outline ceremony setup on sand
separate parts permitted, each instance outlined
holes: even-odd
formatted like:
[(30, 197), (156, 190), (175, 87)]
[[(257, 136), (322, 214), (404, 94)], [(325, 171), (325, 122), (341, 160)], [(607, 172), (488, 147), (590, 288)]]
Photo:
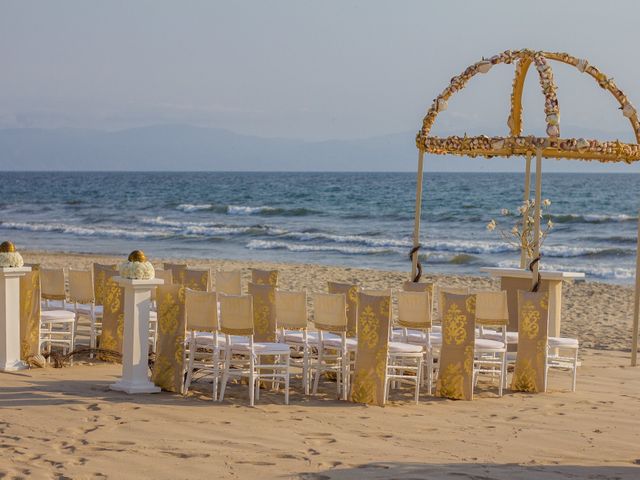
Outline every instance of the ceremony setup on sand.
[[(553, 201), (543, 197), (543, 158), (632, 163), (640, 160), (640, 120), (634, 106), (612, 79), (586, 60), (568, 54), (524, 49), (508, 50), (470, 65), (435, 98), (417, 135), (418, 162), (412, 243), (408, 247), (411, 273), (331, 265), (296, 264), (266, 260), (189, 258), (176, 250), (174, 255), (147, 256), (141, 249), (115, 255), (39, 251), (25, 242), (3, 241), (0, 252), (0, 478), (198, 478), (211, 474), (225, 478), (450, 478), (614, 478), (638, 478), (640, 461), (638, 416), (640, 380), (637, 366), (640, 287), (637, 258), (634, 287), (585, 281), (585, 272), (546, 269), (543, 245), (556, 227), (549, 212)], [(495, 245), (512, 245), (507, 252), (520, 267), (481, 265), (473, 275), (442, 275), (430, 270), (429, 224), (423, 234), (425, 212), (434, 207), (422, 197), (428, 154), (523, 159), (522, 202), (513, 209), (501, 209), (501, 220), (485, 219)], [(560, 109), (553, 69), (555, 63), (569, 65), (612, 95), (631, 125), (636, 142), (561, 137)], [(515, 66), (507, 136), (431, 136), (431, 127), (453, 98), (478, 75), (486, 75), (504, 64)], [(546, 136), (523, 135), (522, 98), (527, 73), (537, 75), (544, 99)], [(4, 235), (20, 229), (15, 225), (1, 230)], [(127, 243), (137, 249), (135, 235)]]

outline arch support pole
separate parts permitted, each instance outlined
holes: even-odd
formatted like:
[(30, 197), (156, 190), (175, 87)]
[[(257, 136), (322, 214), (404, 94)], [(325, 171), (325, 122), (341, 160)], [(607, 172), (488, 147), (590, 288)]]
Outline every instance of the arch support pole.
[[(540, 258), (540, 234), (541, 228), (540, 223), (541, 201), (541, 188), (542, 166), (542, 149), (538, 148), (536, 152), (536, 173), (535, 201), (534, 224), (534, 260)], [(532, 279), (532, 288), (534, 288), (538, 282), (538, 278), (540, 261), (538, 260), (533, 264)]]
[[(530, 198), (530, 191), (531, 169), (531, 153), (527, 152), (526, 156), (525, 175), (525, 182), (524, 189), (523, 202), (526, 203)], [(524, 241), (521, 241), (521, 249), (520, 268), (524, 270), (527, 266), (527, 253), (524, 247)], [(523, 228), (526, 222), (526, 220), (523, 216)]]
[(640, 268), (640, 215), (639, 213), (638, 226), (637, 251), (636, 252), (637, 259), (636, 263), (635, 280), (634, 306), (633, 329), (631, 364), (631, 366), (637, 366), (638, 341), (640, 309), (640, 278), (639, 274)]
[(419, 252), (417, 249), (420, 245), (420, 231), (421, 211), (422, 199), (423, 177), (424, 152), (421, 148), (419, 151), (416, 187), (416, 193), (415, 214), (413, 238), (413, 252), (411, 260), (412, 260), (411, 278), (414, 282), (418, 272), (418, 260)]

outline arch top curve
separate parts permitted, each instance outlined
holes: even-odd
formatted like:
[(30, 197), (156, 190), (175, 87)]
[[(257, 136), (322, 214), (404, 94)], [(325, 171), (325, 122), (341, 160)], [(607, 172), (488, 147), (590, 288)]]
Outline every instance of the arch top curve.
[[(565, 53), (538, 51), (524, 49), (515, 51), (509, 50), (472, 64), (459, 75), (452, 78), (449, 84), (433, 102), (423, 120), (422, 127), (415, 138), (418, 149), (431, 153), (494, 156), (508, 156), (527, 152), (517, 153), (521, 148), (506, 153), (504, 145), (523, 143), (510, 141), (520, 138), (535, 139), (528, 142), (527, 148), (544, 145), (543, 155), (558, 158), (574, 158), (595, 159), (603, 161), (633, 161), (640, 160), (640, 124), (637, 112), (624, 92), (616, 85), (614, 81), (586, 61)], [(463, 89), (475, 75), (488, 73), (493, 66), (501, 63), (508, 64), (515, 64), (515, 73), (511, 97), (511, 108), (508, 120), (509, 136), (502, 139), (507, 142), (497, 149), (487, 148), (487, 144), (483, 142), (483, 148), (476, 152), (460, 146), (457, 141), (460, 137), (451, 137), (444, 139), (429, 136), (430, 131), (439, 113), (447, 109), (449, 100), (454, 94)], [(602, 142), (579, 139), (560, 139), (560, 110), (556, 93), (557, 89), (549, 60), (555, 61), (570, 65), (594, 78), (600, 87), (608, 91), (618, 102), (623, 114), (630, 121), (637, 144), (623, 144), (619, 142)], [(544, 107), (547, 137), (522, 137), (522, 95), (526, 76), (532, 64), (536, 67), (545, 101)], [(569, 148), (573, 145), (575, 149), (565, 152), (563, 148)], [(585, 141), (590, 144), (585, 151)], [(622, 148), (618, 145), (626, 145), (630, 148)], [(623, 156), (617, 159), (618, 154)]]

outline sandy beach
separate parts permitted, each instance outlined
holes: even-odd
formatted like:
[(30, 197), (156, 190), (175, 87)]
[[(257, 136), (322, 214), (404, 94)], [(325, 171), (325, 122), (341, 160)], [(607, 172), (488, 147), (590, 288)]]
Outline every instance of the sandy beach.
[[(213, 474), (218, 478), (382, 479), (393, 478), (480, 478), (484, 479), (635, 478), (640, 474), (640, 421), (636, 413), (640, 405), (640, 377), (637, 370), (628, 366), (631, 294), (630, 288), (589, 282), (565, 286), (563, 333), (580, 337), (582, 344), (577, 393), (569, 393), (569, 375), (552, 372), (549, 393), (539, 395), (511, 394), (498, 398), (490, 384), (481, 384), (474, 402), (441, 400), (424, 395), (417, 406), (401, 393), (394, 393), (386, 408), (356, 405), (334, 400), (334, 385), (326, 382), (319, 397), (303, 397), (294, 379), (291, 406), (282, 405), (282, 394), (264, 392), (255, 408), (247, 407), (246, 388), (232, 386), (223, 404), (211, 402), (207, 384), (197, 384), (187, 398), (173, 394), (130, 396), (108, 390), (120, 373), (119, 365), (83, 363), (61, 369), (45, 368), (0, 375), (0, 478), (202, 478)], [(367, 287), (398, 286), (407, 273), (318, 266), (186, 259), (190, 264), (223, 269), (257, 267), (278, 267), (282, 288), (323, 291), (327, 279), (355, 281)], [(87, 267), (92, 262), (115, 262), (115, 257), (26, 252), (25, 261), (51, 266)], [(469, 285), (478, 288), (496, 287), (491, 279), (480, 277), (437, 277), (438, 284)]]

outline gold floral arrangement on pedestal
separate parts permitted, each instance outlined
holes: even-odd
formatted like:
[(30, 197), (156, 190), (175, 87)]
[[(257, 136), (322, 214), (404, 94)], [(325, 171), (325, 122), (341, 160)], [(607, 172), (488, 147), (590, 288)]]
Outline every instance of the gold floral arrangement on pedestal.
[(13, 243), (9, 241), (5, 241), (0, 244), (0, 268), (11, 268), (22, 267), (24, 263), (23, 259), (20, 253), (16, 251), (15, 247)]
[[(614, 81), (584, 59), (579, 59), (566, 53), (546, 52), (523, 49), (514, 51), (508, 50), (472, 65), (459, 75), (452, 78), (449, 85), (434, 101), (423, 120), (423, 125), (416, 137), (416, 145), (421, 151), (436, 154), (448, 154), (470, 156), (499, 157), (522, 156), (540, 149), (543, 157), (594, 160), (602, 162), (624, 162), (629, 163), (640, 160), (640, 123), (637, 110)], [(603, 141), (580, 138), (560, 138), (560, 111), (556, 91), (556, 86), (550, 60), (573, 66), (579, 71), (594, 78), (600, 87), (610, 92), (618, 102), (623, 115), (630, 122), (636, 141), (632, 144), (615, 141)], [(457, 92), (463, 89), (473, 76), (489, 72), (493, 66), (502, 63), (516, 65), (511, 100), (511, 112), (507, 122), (510, 132), (508, 137), (468, 136), (451, 136), (444, 138), (429, 136), (437, 115), (448, 108), (448, 100)], [(547, 137), (522, 136), (522, 96), (525, 78), (531, 64), (536, 67), (545, 101), (544, 107)]]
[(155, 271), (153, 266), (147, 259), (143, 251), (139, 250), (134, 250), (128, 257), (128, 261), (121, 264), (119, 268), (119, 272), (121, 277), (129, 279), (148, 280), (155, 278)]

